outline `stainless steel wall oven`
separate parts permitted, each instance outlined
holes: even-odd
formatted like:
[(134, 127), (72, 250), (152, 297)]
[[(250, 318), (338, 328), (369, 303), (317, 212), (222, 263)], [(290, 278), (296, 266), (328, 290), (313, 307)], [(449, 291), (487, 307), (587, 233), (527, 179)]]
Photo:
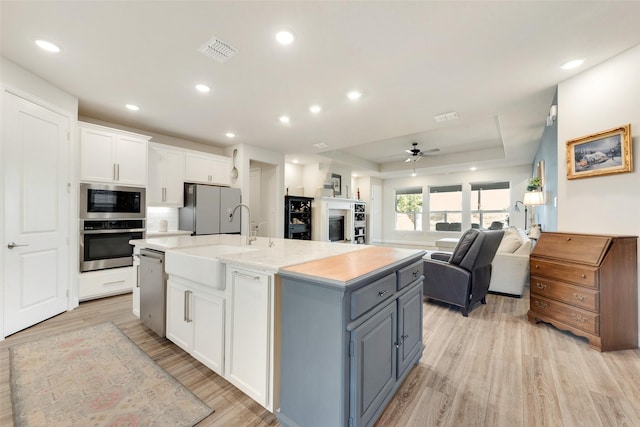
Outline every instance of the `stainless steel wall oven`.
[(81, 184), (80, 203), (80, 246), (79, 250), (80, 260), (80, 271), (85, 272), (110, 268), (133, 266), (133, 246), (129, 245), (129, 240), (136, 239), (143, 239), (145, 235), (145, 226), (146, 204), (144, 188), (118, 186), (99, 184)]

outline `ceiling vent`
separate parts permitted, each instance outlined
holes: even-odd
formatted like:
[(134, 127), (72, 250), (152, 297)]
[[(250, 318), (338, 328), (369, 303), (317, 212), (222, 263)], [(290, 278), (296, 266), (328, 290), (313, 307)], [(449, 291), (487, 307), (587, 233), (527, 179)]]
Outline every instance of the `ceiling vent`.
[(442, 122), (458, 119), (459, 117), (457, 112), (451, 112), (443, 114), (434, 116), (435, 121), (439, 123)]
[(238, 50), (220, 39), (214, 36), (208, 41), (199, 48), (198, 51), (211, 58), (212, 58), (221, 63), (225, 63), (232, 57), (238, 53)]

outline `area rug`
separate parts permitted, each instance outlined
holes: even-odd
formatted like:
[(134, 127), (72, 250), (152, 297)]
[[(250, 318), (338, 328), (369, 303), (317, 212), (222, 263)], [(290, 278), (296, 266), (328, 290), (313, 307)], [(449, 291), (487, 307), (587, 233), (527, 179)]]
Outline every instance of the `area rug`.
[(159, 366), (112, 323), (106, 323), (10, 347), (11, 379), (11, 392), (15, 426), (193, 426), (214, 411)]

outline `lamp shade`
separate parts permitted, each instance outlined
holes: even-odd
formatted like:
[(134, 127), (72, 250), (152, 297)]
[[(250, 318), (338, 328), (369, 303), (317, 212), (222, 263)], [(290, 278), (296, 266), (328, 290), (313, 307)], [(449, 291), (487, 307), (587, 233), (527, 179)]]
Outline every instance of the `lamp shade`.
[(524, 202), (523, 200), (524, 205), (543, 205), (544, 203), (544, 195), (542, 191), (535, 191), (531, 192), (526, 192), (524, 195)]

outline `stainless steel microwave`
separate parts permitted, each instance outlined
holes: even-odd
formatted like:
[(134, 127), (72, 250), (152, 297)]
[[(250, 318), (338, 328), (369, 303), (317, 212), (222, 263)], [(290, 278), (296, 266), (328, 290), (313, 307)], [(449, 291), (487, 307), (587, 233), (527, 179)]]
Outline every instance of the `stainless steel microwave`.
[(121, 186), (115, 185), (82, 183), (80, 186), (80, 210), (79, 215), (80, 219), (144, 219), (146, 216), (146, 199), (145, 188)]

